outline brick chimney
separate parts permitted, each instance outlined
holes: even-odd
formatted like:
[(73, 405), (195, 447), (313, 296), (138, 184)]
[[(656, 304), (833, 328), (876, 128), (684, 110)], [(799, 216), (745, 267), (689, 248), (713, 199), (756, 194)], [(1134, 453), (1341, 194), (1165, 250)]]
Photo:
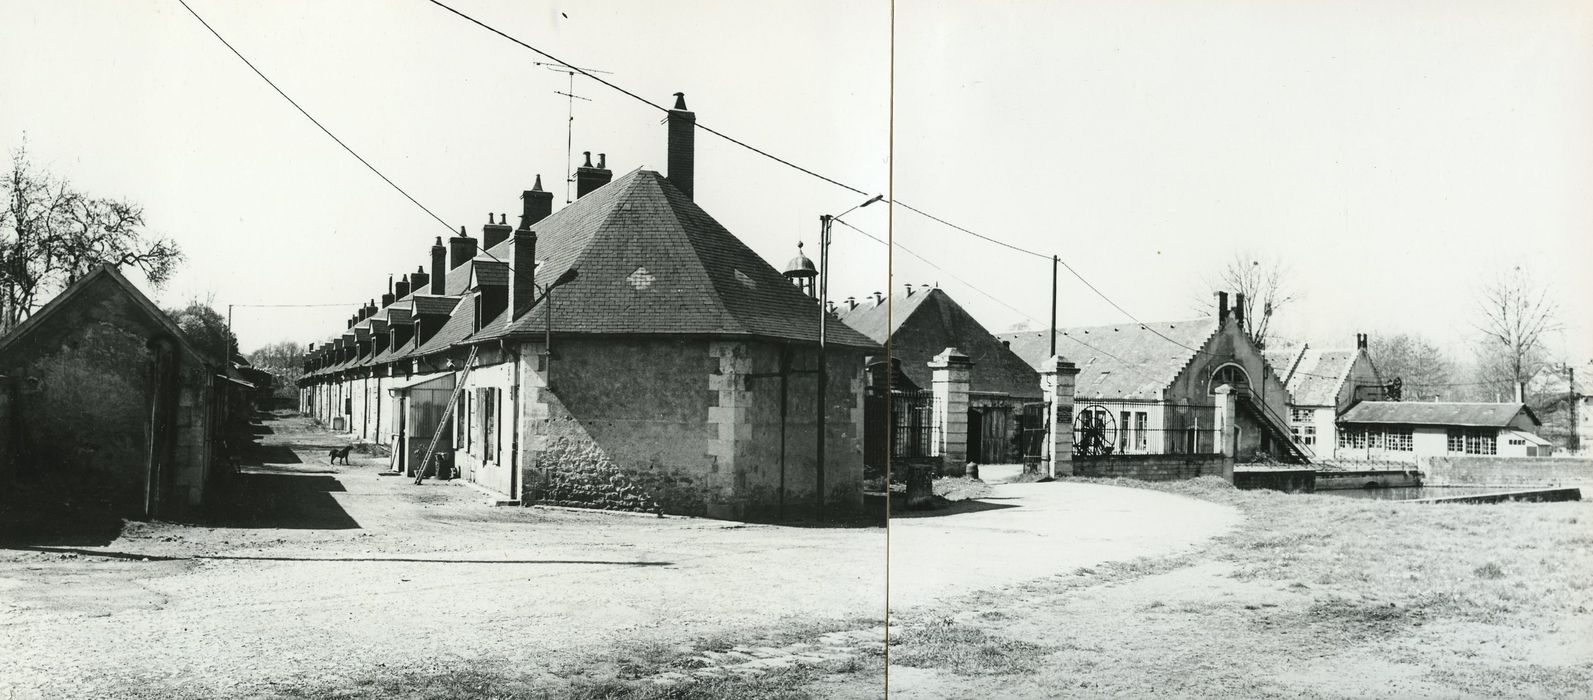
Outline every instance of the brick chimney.
[(1236, 326), (1242, 328), (1244, 323), (1244, 311), (1245, 295), (1242, 293), (1235, 293), (1234, 298), (1234, 303), (1232, 311), (1232, 316)]
[(527, 230), (514, 232), (511, 247), (511, 264), (512, 272), (509, 291), (510, 299), (511, 319), (519, 319), (529, 312), (535, 300), (535, 278), (537, 233)]
[(1217, 318), (1219, 327), (1226, 325), (1229, 313), (1229, 300), (1227, 291), (1216, 291), (1217, 305)]
[(1369, 338), (1368, 334), (1361, 333), (1356, 335), (1356, 346), (1358, 350), (1367, 350)]
[(695, 114), (687, 109), (683, 93), (677, 92), (675, 105), (667, 114), (667, 177), (676, 187), (690, 199), (694, 199), (694, 152)]
[(449, 270), (456, 269), (466, 262), (474, 258), (477, 250), (477, 240), (468, 236), (465, 232), (465, 228), (461, 225), (459, 235), (449, 239)]
[(512, 230), (506, 223), (506, 214), (499, 213), (497, 223), (493, 223), (493, 215), (489, 213), (487, 223), (483, 226), (481, 244), (483, 250), (489, 250), (499, 243), (507, 239)]
[(423, 294), (428, 293), (428, 283), (431, 276), (425, 272), (422, 266), (417, 266), (417, 270), (409, 275), (412, 294)]
[(381, 297), (381, 308), (385, 308), (392, 305), (396, 298), (394, 292), (394, 284), (392, 275), (390, 273), (388, 281), (387, 290)]
[(446, 258), (447, 250), (443, 245), (439, 235), (431, 249), (431, 264), (429, 280), (430, 284), (429, 293), (433, 295), (442, 295), (444, 291), (447, 268)]
[(585, 157), (585, 164), (576, 170), (576, 198), (580, 198), (610, 182), (612, 178), (612, 172), (606, 168), (606, 159), (605, 154), (599, 154), (599, 164), (593, 168), (590, 151), (582, 152)]
[(408, 275), (404, 275), (395, 283), (394, 290), (394, 294), (395, 300), (402, 299), (409, 295), (410, 291), (410, 279)]
[(518, 228), (522, 231), (529, 231), (530, 227), (551, 214), (553, 201), (553, 194), (543, 190), (540, 175), (538, 174), (532, 189), (524, 191), (522, 195), (523, 210)]

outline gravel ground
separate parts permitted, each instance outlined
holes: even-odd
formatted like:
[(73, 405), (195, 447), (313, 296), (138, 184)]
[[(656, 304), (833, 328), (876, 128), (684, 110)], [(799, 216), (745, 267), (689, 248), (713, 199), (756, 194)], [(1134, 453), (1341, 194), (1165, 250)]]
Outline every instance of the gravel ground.
[[(468, 487), (379, 476), (386, 459), (355, 457), (350, 467), (328, 465), (326, 450), (344, 441), (294, 418), (267, 422), (259, 466), (248, 469), (240, 507), (205, 524), (128, 523), (113, 541), (0, 550), (0, 647), (7, 672), (0, 676), (0, 697), (267, 696), (302, 693), (304, 688), (352, 687), (385, 673), (481, 664), (533, 675), (565, 673), (619, 644), (652, 641), (679, 645), (753, 629), (880, 617), (885, 597), (885, 530), (878, 528), (801, 528), (560, 510), (487, 507), (482, 494)], [(893, 521), (893, 575), (901, 599), (912, 604), (1104, 561), (1168, 552), (1230, 528), (1238, 519), (1231, 509), (1164, 494), (1105, 487), (998, 486), (996, 506)], [(1153, 524), (1133, 515), (1141, 507), (1161, 511)]]

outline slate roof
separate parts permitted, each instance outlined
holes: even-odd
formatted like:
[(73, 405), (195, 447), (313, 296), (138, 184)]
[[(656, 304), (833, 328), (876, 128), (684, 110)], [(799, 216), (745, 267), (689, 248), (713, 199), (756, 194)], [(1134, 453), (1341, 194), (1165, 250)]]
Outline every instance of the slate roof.
[(507, 286), (509, 282), (509, 263), (498, 260), (484, 260), (476, 259), (471, 261), (473, 269), (473, 278), (471, 282), (471, 287), (484, 286)]
[(419, 315), (433, 315), (438, 316), (450, 314), (459, 302), (459, 298), (454, 296), (412, 295), (412, 313)]
[[(811, 342), (818, 341), (818, 303), (796, 289), (789, 281), (657, 172), (637, 169), (592, 192), (535, 224), (539, 281), (555, 280), (569, 268), (578, 268), (579, 278), (553, 292), (552, 306), (555, 333), (749, 336)], [(472, 341), (508, 336), (536, 337), (543, 331), (549, 304), (539, 303), (518, 320), (487, 325)], [(844, 324), (830, 323), (827, 341), (833, 345), (877, 349), (877, 344)], [(487, 252), (500, 259), (512, 259), (512, 237)]]
[[(1203, 348), (1218, 329), (1215, 317), (1195, 320), (1149, 324), (1162, 335), (1177, 342), (1170, 342), (1138, 324), (1058, 328), (1056, 353), (1073, 362), (1080, 369), (1075, 394), (1082, 399), (1116, 399), (1161, 400), (1163, 391), (1194, 358), (1198, 349)], [(1049, 354), (1049, 331), (1042, 330), (999, 333), (996, 338), (1009, 341), (1014, 352), (1037, 370)]]
[(1338, 394), (1348, 378), (1358, 356), (1356, 350), (1322, 350), (1308, 349), (1304, 354), (1299, 366), (1289, 379), (1287, 385), (1295, 404), (1303, 406), (1333, 406), (1337, 404)]
[[(892, 296), (886, 304), (866, 305), (842, 310), (840, 320), (882, 345), (888, 338), (893, 339), (892, 354), (900, 360), (901, 371), (917, 386), (926, 387), (932, 384), (932, 372), (927, 363), (947, 347), (955, 347), (969, 357), (973, 364), (970, 373), (970, 391), (1000, 393), (1016, 397), (1038, 397), (1042, 395), (1038, 373), (1027, 362), (1005, 346), (942, 289), (930, 288), (909, 295), (904, 292)], [(887, 325), (887, 310), (891, 320)]]
[(1406, 402), (1365, 401), (1355, 405), (1339, 419), (1339, 423), (1365, 423), (1388, 424), (1493, 427), (1505, 428), (1524, 412), (1535, 426), (1542, 423), (1526, 405), (1519, 403)]
[(469, 293), (461, 299), (448, 301), (457, 301), (457, 305), (452, 308), (454, 312), (441, 327), (425, 343), (406, 354), (420, 356), (446, 350), (470, 336), (474, 330), (474, 293)]

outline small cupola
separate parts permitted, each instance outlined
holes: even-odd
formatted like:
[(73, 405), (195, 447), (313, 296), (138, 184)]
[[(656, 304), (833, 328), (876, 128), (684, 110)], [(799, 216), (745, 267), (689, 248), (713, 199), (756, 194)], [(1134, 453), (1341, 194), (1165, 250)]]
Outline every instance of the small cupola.
[(799, 242), (797, 255), (789, 260), (782, 274), (789, 279), (804, 293), (810, 296), (816, 296), (815, 284), (818, 273), (813, 261), (802, 252), (803, 243)]

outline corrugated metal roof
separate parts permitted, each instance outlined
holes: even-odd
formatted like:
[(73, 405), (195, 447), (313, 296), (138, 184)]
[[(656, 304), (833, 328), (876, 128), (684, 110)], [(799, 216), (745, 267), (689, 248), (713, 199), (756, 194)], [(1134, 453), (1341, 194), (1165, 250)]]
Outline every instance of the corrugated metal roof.
[(1528, 407), (1520, 403), (1403, 402), (1365, 401), (1355, 405), (1338, 420), (1342, 423), (1361, 423), (1493, 427), (1506, 427), (1524, 412), (1534, 425), (1541, 424)]
[[(1193, 359), (1198, 349), (1204, 347), (1218, 328), (1214, 317), (1189, 321), (1151, 323), (1156, 332), (1140, 324), (1064, 328), (1058, 329), (1056, 352), (1079, 367), (1075, 394), (1081, 399), (1114, 399), (1161, 400), (1163, 391)], [(1049, 352), (1049, 333), (1045, 331), (1019, 331), (996, 335), (1000, 339), (1010, 341), (1012, 350), (1037, 370)]]

